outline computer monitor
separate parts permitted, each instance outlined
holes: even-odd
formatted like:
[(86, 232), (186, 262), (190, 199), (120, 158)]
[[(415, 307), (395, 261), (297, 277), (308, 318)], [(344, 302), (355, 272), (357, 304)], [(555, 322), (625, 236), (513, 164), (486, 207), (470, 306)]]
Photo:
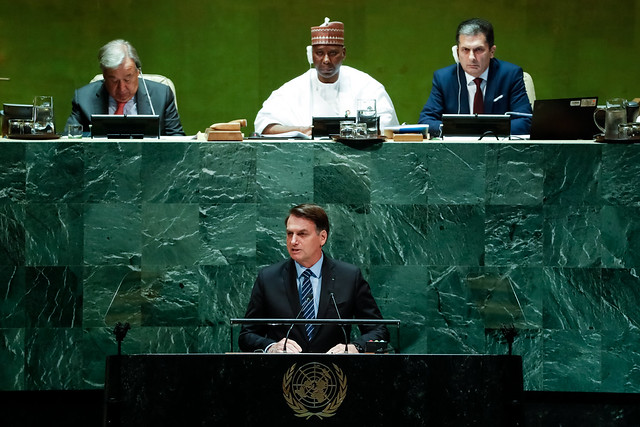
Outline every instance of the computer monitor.
[(595, 134), (601, 133), (594, 122), (594, 113), (597, 107), (598, 97), (542, 99), (534, 101), (533, 115), (530, 136), (530, 140), (593, 140)]
[(442, 133), (444, 137), (459, 136), (463, 136), (467, 137), (472, 136), (481, 138), (489, 136), (498, 138), (510, 136), (510, 121), (511, 119), (509, 115), (491, 114), (443, 114), (443, 124)]
[(356, 121), (356, 117), (342, 117), (312, 117), (312, 136), (314, 139), (323, 138), (328, 138), (332, 135), (340, 135), (340, 121)]
[(127, 139), (158, 138), (160, 137), (159, 115), (117, 115), (95, 114), (91, 116), (92, 123), (91, 126), (91, 134), (92, 138)]

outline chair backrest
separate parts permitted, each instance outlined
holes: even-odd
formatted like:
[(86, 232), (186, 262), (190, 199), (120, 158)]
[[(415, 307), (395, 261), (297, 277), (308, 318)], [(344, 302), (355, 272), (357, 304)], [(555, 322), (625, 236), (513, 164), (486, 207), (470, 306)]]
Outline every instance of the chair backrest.
[(525, 86), (525, 89), (531, 105), (532, 110), (533, 108), (534, 102), (536, 98), (534, 85), (533, 80), (530, 74), (526, 72), (523, 72), (523, 78)]
[[(178, 109), (176, 91), (175, 86), (171, 79), (165, 76), (157, 74), (149, 74), (145, 73), (144, 78), (148, 80), (164, 84), (170, 88), (173, 93), (176, 107), (176, 111)], [(98, 74), (89, 82), (92, 83), (96, 81), (103, 80), (103, 74)]]

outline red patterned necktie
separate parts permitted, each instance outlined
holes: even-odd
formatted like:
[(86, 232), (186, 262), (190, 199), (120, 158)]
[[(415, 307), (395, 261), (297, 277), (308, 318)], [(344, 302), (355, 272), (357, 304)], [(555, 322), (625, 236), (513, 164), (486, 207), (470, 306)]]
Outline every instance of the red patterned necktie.
[(483, 96), (481, 87), (482, 79), (478, 77), (473, 80), (476, 85), (476, 91), (474, 99), (473, 110), (474, 108), (473, 114), (480, 114), (484, 113), (484, 107)]
[(123, 115), (124, 113), (124, 108), (126, 104), (126, 102), (118, 102), (117, 108), (114, 114), (117, 115)]

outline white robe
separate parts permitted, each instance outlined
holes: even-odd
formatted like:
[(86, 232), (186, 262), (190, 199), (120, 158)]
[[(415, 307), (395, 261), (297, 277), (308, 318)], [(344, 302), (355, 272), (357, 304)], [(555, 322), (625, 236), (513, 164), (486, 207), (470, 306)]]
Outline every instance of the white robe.
[(254, 125), (256, 133), (261, 133), (268, 124), (278, 124), (288, 126), (311, 126), (313, 117), (329, 117), (356, 116), (356, 99), (376, 99), (376, 109), (379, 116), (381, 130), (385, 127), (399, 125), (393, 104), (383, 85), (367, 74), (351, 67), (342, 65), (340, 69), (338, 80), (334, 83), (323, 83), (318, 80), (317, 73), (314, 68), (286, 83), (270, 95), (257, 115)]

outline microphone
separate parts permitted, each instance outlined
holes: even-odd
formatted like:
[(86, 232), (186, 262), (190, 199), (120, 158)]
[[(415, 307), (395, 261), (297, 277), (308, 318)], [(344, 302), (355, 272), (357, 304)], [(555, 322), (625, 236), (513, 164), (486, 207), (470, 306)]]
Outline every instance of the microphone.
[(139, 72), (145, 89), (149, 104), (150, 104), (152, 113), (154, 115), (156, 115), (149, 93), (144, 77), (142, 72), (141, 67), (138, 67)]
[(534, 115), (530, 113), (518, 112), (512, 111), (514, 112), (506, 112), (505, 115), (507, 115), (519, 117), (531, 117)]
[[(292, 323), (289, 328), (286, 334), (285, 339), (283, 346), (283, 352), (287, 353), (286, 352), (286, 347), (288, 340), (290, 334), (295, 324)], [(304, 308), (304, 304), (302, 304), (303, 306), (298, 313), (294, 319), (298, 319), (303, 312)], [(304, 302), (308, 302), (312, 298), (312, 294), (310, 293), (305, 297)]]
[[(339, 320), (343, 320), (339, 312), (335, 299), (333, 292), (331, 294), (330, 292), (330, 297), (334, 306), (337, 315)], [(341, 327), (344, 336), (345, 342), (345, 353), (348, 353), (348, 344), (347, 335), (343, 324)]]

